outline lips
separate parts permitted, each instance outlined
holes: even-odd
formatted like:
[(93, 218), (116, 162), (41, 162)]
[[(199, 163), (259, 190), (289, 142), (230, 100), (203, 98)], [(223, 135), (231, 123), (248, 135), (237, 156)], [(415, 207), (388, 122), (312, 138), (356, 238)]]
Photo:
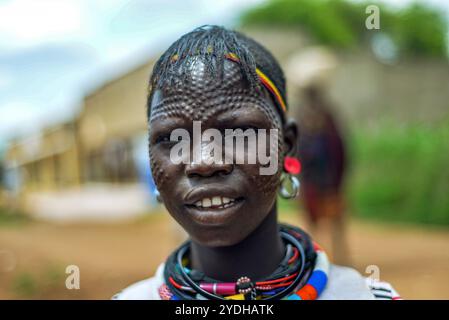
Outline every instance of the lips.
[(213, 225), (218, 225), (223, 224), (232, 219), (237, 213), (239, 208), (243, 205), (244, 199), (237, 190), (223, 185), (206, 185), (189, 190), (184, 198), (186, 210), (189, 215), (200, 224)]

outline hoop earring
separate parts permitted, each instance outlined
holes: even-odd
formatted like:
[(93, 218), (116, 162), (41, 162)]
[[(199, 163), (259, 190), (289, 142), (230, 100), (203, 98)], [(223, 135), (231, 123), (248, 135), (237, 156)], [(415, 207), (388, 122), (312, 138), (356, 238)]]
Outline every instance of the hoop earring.
[[(279, 194), (282, 198), (287, 199), (292, 199), (298, 196), (299, 192), (300, 183), (298, 178), (295, 176), (291, 174), (283, 174), (280, 185)], [(290, 185), (290, 192), (286, 182), (287, 180)]]

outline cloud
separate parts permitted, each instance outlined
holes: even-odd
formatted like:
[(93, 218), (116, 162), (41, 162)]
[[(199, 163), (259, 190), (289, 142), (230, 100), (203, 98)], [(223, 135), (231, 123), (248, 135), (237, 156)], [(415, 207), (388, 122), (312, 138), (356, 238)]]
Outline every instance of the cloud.
[(232, 17), (244, 8), (265, 0), (216, 0), (78, 0), (14, 0), (12, 1), (0, 1), (0, 142), (7, 136), (34, 129), (56, 120), (59, 115), (73, 113), (73, 106), (89, 88), (89, 83), (101, 83), (118, 74), (111, 71), (124, 72), (137, 63), (141, 63), (164, 48), (177, 37), (199, 25), (210, 23), (227, 25)]
[(17, 0), (3, 3), (0, 7), (0, 25), (2, 46), (5, 46), (8, 40), (7, 46), (29, 46), (47, 41), (53, 41), (71, 34), (81, 33), (82, 29), (82, 23), (81, 6), (74, 1), (40, 0), (41, 1), (25, 0)]

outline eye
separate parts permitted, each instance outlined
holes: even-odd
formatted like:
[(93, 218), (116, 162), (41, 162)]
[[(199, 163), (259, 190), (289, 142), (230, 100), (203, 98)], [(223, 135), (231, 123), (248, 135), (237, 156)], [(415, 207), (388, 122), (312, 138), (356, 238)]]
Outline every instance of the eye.
[(160, 134), (162, 135), (158, 135), (155, 141), (155, 144), (166, 143), (166, 142), (170, 142), (170, 135), (168, 134)]

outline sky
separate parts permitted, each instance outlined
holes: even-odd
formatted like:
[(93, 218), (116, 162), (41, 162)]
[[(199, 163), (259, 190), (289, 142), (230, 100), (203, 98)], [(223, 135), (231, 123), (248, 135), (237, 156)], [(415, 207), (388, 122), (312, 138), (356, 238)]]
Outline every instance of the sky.
[[(43, 127), (72, 118), (79, 109), (84, 95), (100, 84), (144, 62), (154, 55), (160, 52), (181, 35), (195, 27), (205, 24), (216, 24), (232, 26), (241, 12), (249, 7), (264, 2), (264, 0), (80, 0), (0, 0), (0, 155), (8, 139), (26, 134), (37, 132)], [(441, 0), (430, 0), (433, 4), (449, 9), (449, 1)], [(390, 0), (394, 5), (404, 5), (408, 0)]]
[(0, 147), (10, 138), (39, 131), (42, 127), (63, 121), (72, 117), (78, 110), (85, 93), (112, 77), (127, 71), (134, 66), (144, 62), (165, 48), (175, 39), (187, 31), (204, 24), (232, 25), (239, 12), (262, 0), (218, 0), (213, 1), (203, 0), (55, 0), (0, 0)]

